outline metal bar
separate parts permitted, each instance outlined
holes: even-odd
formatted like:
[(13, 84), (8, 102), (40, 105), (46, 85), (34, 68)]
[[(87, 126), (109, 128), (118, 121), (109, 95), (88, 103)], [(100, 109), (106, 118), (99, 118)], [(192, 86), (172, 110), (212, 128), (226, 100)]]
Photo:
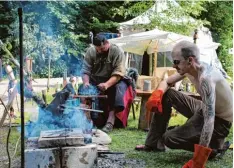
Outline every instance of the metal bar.
[(103, 111), (101, 110), (90, 109), (84, 108), (76, 107), (76, 109), (88, 111), (96, 112), (103, 113)]
[(98, 154), (125, 154), (122, 152), (118, 152), (104, 151), (98, 151)]
[(24, 131), (25, 133), (24, 126), (24, 77), (23, 60), (23, 27), (22, 18), (23, 12), (22, 8), (18, 8), (19, 22), (19, 33), (20, 55), (20, 85), (21, 107), (21, 168), (24, 168), (25, 159), (24, 152), (25, 147), (24, 142)]
[(73, 98), (108, 98), (108, 96), (106, 95), (74, 95)]
[(67, 106), (61, 106), (65, 109), (69, 109), (69, 108), (81, 110), (87, 111), (96, 112), (102, 113), (105, 111), (92, 109), (79, 107)]

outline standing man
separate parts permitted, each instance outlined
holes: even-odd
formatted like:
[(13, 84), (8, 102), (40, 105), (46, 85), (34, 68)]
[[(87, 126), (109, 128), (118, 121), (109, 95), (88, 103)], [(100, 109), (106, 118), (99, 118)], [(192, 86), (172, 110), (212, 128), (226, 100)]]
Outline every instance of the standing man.
[(110, 44), (108, 40), (102, 35), (96, 35), (93, 40), (93, 45), (87, 50), (84, 61), (81, 73), (84, 87), (88, 88), (90, 84), (95, 85), (105, 94), (107, 94), (108, 98), (107, 103), (109, 107), (109, 111), (107, 115), (107, 119), (104, 124), (103, 131), (108, 132), (112, 131), (112, 130), (117, 118), (124, 126), (126, 121), (125, 121), (127, 116), (118, 114), (125, 109), (124, 94), (128, 87), (126, 83), (122, 80), (125, 73), (124, 58), (124, 54), (123, 50), (116, 45)]
[[(182, 41), (175, 45), (172, 52), (173, 63), (174, 63), (173, 67), (177, 70), (177, 74), (171, 76), (166, 80), (161, 82), (156, 90), (152, 94), (147, 103), (147, 109), (155, 113), (151, 122), (150, 129), (144, 145), (140, 145), (136, 147), (136, 150), (150, 151), (150, 150), (159, 151), (165, 151), (165, 146), (166, 146), (172, 149), (182, 149), (195, 152), (193, 158), (184, 165), (183, 168), (203, 168), (209, 156), (214, 157), (225, 148), (224, 141), (228, 134), (232, 124), (233, 116), (233, 100), (232, 91), (229, 85), (220, 72), (220, 71), (206, 64), (200, 62), (199, 59), (200, 54), (198, 47), (194, 44), (186, 41)], [(198, 100), (173, 89), (169, 87), (181, 80), (187, 76), (194, 85), (202, 100)], [(183, 125), (170, 130), (166, 131), (170, 116), (172, 107), (174, 108), (183, 115), (188, 118), (187, 122)]]

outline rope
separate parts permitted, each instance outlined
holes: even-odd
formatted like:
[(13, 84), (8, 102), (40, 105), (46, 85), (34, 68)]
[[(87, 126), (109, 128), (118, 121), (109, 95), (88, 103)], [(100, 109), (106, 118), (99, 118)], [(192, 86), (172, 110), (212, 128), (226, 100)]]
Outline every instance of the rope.
[(9, 139), (11, 131), (11, 116), (10, 116), (8, 111), (3, 101), (2, 100), (1, 98), (0, 100), (1, 102), (7, 112), (7, 113), (9, 117), (9, 128), (7, 136), (6, 148), (7, 152), (8, 160), (9, 162), (8, 167), (11, 168), (11, 159), (9, 151)]

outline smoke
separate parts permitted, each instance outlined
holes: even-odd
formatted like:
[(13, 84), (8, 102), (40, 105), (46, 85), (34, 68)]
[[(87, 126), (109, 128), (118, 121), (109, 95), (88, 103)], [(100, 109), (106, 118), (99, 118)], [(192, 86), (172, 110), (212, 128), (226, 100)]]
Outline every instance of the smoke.
[[(86, 113), (82, 110), (79, 109), (80, 104), (80, 99), (74, 99), (69, 97), (65, 102), (65, 104), (53, 104), (56, 108), (60, 107), (64, 108), (62, 113), (57, 115), (56, 115), (47, 109), (49, 108), (41, 108), (39, 103), (38, 119), (34, 122), (30, 121), (28, 122), (26, 127), (25, 128), (25, 136), (26, 138), (33, 137), (39, 137), (41, 132), (41, 131), (52, 130), (62, 129), (66, 128), (69, 129), (74, 128), (78, 128), (82, 130), (85, 135), (90, 134), (91, 136), (92, 131), (91, 131), (94, 126), (92, 120), (86, 116)], [(95, 95), (98, 93), (98, 89), (94, 86), (91, 85), (88, 89), (83, 89), (85, 88), (81, 84), (81, 92), (84, 96), (84, 94), (89, 95)], [(31, 88), (26, 86), (25, 84), (24, 94), (26, 98), (32, 98), (33, 92)], [(60, 92), (67, 92), (66, 87)], [(19, 87), (20, 85), (18, 83), (17, 88), (19, 92)], [(91, 141), (87, 141), (88, 143)]]
[(79, 90), (78, 88), (78, 93), (81, 95), (96, 95), (100, 93), (100, 92), (97, 88), (97, 87), (93, 85), (89, 85), (87, 88), (82, 85), (84, 84), (80, 85)]
[[(61, 77), (65, 70), (58, 62), (66, 63), (67, 67), (74, 71), (69, 73), (79, 77), (83, 61), (82, 55), (78, 53), (75, 43), (78, 39), (71, 39), (67, 45), (66, 39), (62, 37), (67, 33), (64, 26), (60, 21), (59, 14), (57, 11), (57, 6), (49, 2), (23, 2), (21, 3), (24, 13), (24, 37), (25, 41), (24, 46), (24, 50), (25, 56), (29, 56), (33, 58), (33, 72), (42, 77), (43, 74), (47, 75), (47, 66), (51, 60), (51, 74), (56, 75), (52, 77)], [(25, 137), (39, 137), (41, 131), (62, 129), (65, 128), (79, 128), (85, 133), (89, 132), (93, 128), (93, 124), (92, 120), (88, 119), (84, 111), (79, 109), (80, 104), (80, 100), (68, 98), (67, 100), (57, 101), (61, 104), (54, 103), (51, 107), (55, 109), (58, 107), (63, 106), (62, 112), (57, 115), (47, 108), (42, 108), (39, 102), (38, 118), (35, 122), (29, 121), (25, 127)], [(32, 98), (36, 96), (30, 84), (25, 83), (24, 94), (25, 98)], [(94, 95), (98, 94), (98, 90), (91, 86), (87, 91), (83, 90), (82, 93), (86, 95)], [(20, 85), (17, 85), (18, 92), (20, 93)], [(65, 56), (64, 60), (61, 56)], [(61, 103), (65, 101), (62, 105)], [(69, 53), (66, 51), (69, 50)], [(68, 36), (69, 40), (70, 36)]]
[(39, 137), (41, 131), (50, 130), (54, 130), (66, 128), (70, 129), (73, 128), (78, 128), (82, 130), (83, 132), (87, 132), (87, 130), (92, 130), (93, 126), (92, 121), (88, 120), (85, 114), (82, 110), (76, 109), (79, 104), (78, 100), (67, 100), (64, 112), (62, 115), (54, 116), (51, 112), (41, 108), (39, 108), (39, 113), (38, 120), (35, 122), (29, 122), (27, 126), (26, 127), (26, 137)]

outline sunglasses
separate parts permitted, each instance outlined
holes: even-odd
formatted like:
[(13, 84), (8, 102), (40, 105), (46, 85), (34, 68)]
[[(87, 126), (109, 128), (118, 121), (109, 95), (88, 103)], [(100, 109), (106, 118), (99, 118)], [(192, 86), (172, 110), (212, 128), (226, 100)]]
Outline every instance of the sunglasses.
[(175, 65), (179, 65), (181, 61), (182, 60), (173, 60), (173, 64)]

